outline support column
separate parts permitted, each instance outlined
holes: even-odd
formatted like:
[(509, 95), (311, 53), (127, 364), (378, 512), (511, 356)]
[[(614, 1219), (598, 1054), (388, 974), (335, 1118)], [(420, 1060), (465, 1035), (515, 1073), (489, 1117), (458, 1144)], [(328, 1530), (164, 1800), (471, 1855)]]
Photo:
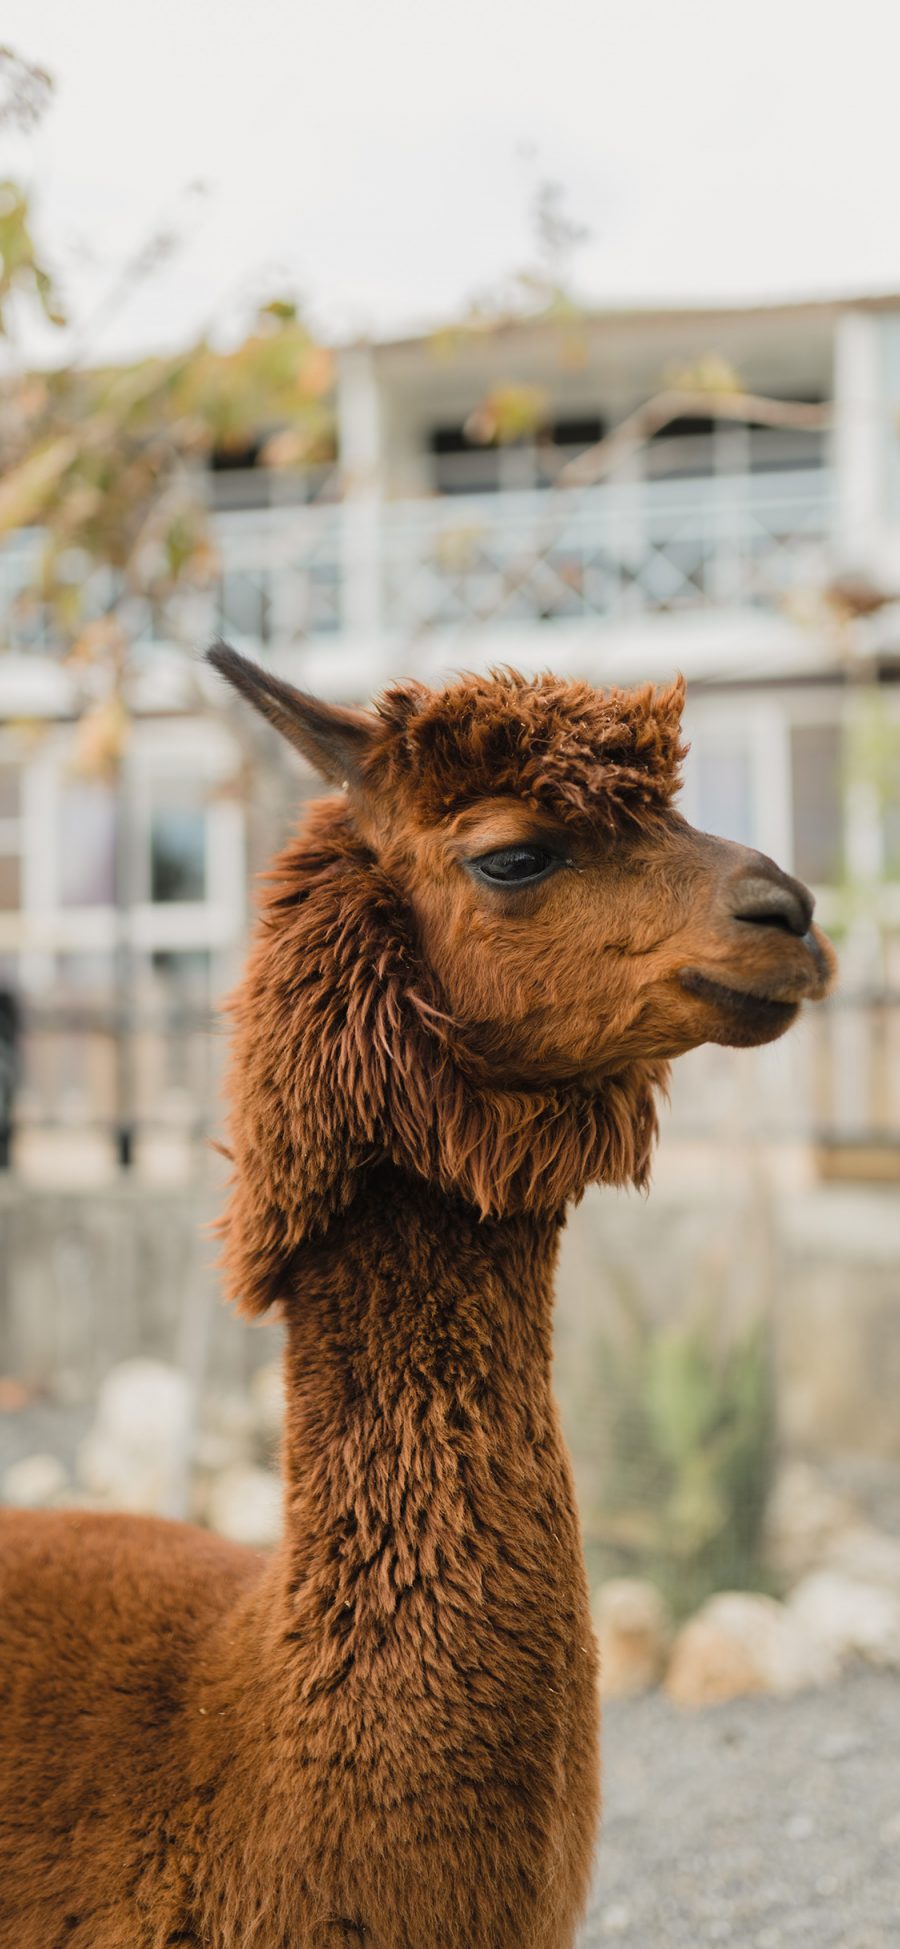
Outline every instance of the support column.
[(342, 632), (374, 650), (382, 629), (382, 587), (381, 520), (383, 500), (383, 463), (382, 412), (372, 349), (363, 345), (347, 349), (340, 357), (338, 376), (338, 427), (343, 501), (341, 520)]
[(836, 490), (835, 549), (839, 568), (856, 572), (872, 571), (884, 533), (887, 414), (883, 383), (879, 318), (862, 310), (847, 310), (838, 320), (835, 341), (833, 464)]

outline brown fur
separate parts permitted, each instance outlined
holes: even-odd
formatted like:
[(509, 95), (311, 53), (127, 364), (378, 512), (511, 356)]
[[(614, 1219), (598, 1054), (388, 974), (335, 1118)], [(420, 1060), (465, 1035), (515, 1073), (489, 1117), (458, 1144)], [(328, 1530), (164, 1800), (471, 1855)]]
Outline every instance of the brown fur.
[[(308, 1949), (344, 1941), (379, 1949), (570, 1949), (588, 1885), (598, 1805), (595, 1661), (572, 1486), (550, 1386), (552, 1277), (564, 1207), (592, 1181), (645, 1183), (668, 1060), (700, 1040), (762, 1041), (786, 1027), (802, 998), (824, 993), (832, 963), (821, 937), (738, 912), (750, 886), (794, 887), (758, 856), (692, 832), (671, 808), (680, 757), (680, 689), (605, 696), (551, 679), (468, 679), (437, 696), (412, 686), (389, 693), (376, 714), (331, 711), (220, 650), (218, 667), (347, 794), (321, 803), (277, 862), (235, 1011), (231, 1195), (223, 1226), (229, 1289), (250, 1315), (279, 1302), (286, 1326), (285, 1538), (269, 1562), (182, 1527), (116, 1517), (6, 1515), (0, 1661), (0, 1945), (15, 1949), (163, 1949), (163, 1945)], [(501, 846), (544, 844), (557, 867), (535, 886), (488, 886), (474, 863)]]

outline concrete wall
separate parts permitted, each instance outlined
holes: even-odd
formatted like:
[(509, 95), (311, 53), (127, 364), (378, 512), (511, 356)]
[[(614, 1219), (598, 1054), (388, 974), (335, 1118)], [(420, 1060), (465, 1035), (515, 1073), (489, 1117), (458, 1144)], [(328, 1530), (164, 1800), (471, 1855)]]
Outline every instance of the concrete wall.
[(223, 1194), (210, 1182), (198, 1181), (179, 1190), (124, 1180), (99, 1189), (50, 1192), (9, 1181), (0, 1188), (0, 1371), (73, 1400), (91, 1399), (102, 1376), (117, 1362), (135, 1354), (150, 1354), (186, 1368), (200, 1387), (239, 1388), (278, 1345), (277, 1328), (250, 1328), (220, 1303), (213, 1222)]
[[(704, 1316), (725, 1336), (766, 1308), (771, 1314), (781, 1440), (788, 1449), (816, 1456), (848, 1451), (900, 1464), (900, 1200), (895, 1189), (815, 1184), (780, 1157), (765, 1167), (730, 1151), (725, 1160), (691, 1158), (676, 1147), (662, 1161), (649, 1199), (606, 1191), (589, 1193), (567, 1227), (559, 1278), (557, 1383), (565, 1417), (571, 1424), (577, 1402), (590, 1421), (591, 1372), (599, 1333), (624, 1305), (637, 1303), (657, 1324)], [(179, 1190), (126, 1181), (89, 1191), (46, 1191), (9, 1180), (0, 1187), (0, 1375), (14, 1375), (74, 1399), (90, 1399), (103, 1373), (133, 1353), (150, 1353), (185, 1366), (202, 1388), (237, 1389), (278, 1345), (278, 1329), (253, 1327), (236, 1320), (220, 1302), (211, 1223), (222, 1202), (222, 1189), (207, 1178)]]
[(748, 1159), (736, 1151), (684, 1174), (680, 1156), (662, 1158), (651, 1196), (591, 1191), (569, 1223), (559, 1279), (558, 1388), (564, 1403), (581, 1386), (597, 1324), (633, 1302), (660, 1325), (704, 1317), (727, 1337), (765, 1309), (771, 1321), (780, 1442), (788, 1451), (819, 1458), (845, 1452), (900, 1463), (900, 1198), (896, 1187), (816, 1183), (784, 1153)]

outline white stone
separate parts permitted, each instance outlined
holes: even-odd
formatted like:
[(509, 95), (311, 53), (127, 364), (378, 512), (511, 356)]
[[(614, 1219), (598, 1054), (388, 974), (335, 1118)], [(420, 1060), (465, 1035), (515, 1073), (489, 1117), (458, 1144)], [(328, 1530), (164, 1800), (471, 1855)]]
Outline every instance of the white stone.
[(655, 1686), (662, 1678), (671, 1637), (671, 1621), (666, 1604), (654, 1585), (646, 1580), (622, 1578), (607, 1581), (599, 1588), (594, 1599), (593, 1616), (599, 1644), (601, 1694), (608, 1699), (634, 1696)]
[(153, 1359), (140, 1357), (125, 1361), (111, 1370), (102, 1383), (98, 1398), (97, 1424), (109, 1438), (131, 1452), (154, 1453), (163, 1445), (176, 1444), (184, 1438), (190, 1423), (191, 1387), (184, 1374), (175, 1367)]
[(837, 1663), (843, 1665), (856, 1656), (880, 1666), (900, 1670), (900, 1593), (855, 1579), (838, 1570), (826, 1569), (810, 1573), (791, 1594), (788, 1609), (807, 1636)]
[(836, 1674), (837, 1662), (829, 1648), (806, 1631), (801, 1620), (783, 1605), (768, 1596), (734, 1591), (713, 1596), (678, 1634), (665, 1680), (665, 1690), (676, 1704), (686, 1707), (702, 1706), (763, 1692), (786, 1697), (807, 1687), (827, 1683)]
[(140, 1513), (176, 1514), (182, 1511), (191, 1427), (192, 1394), (189, 1382), (179, 1370), (153, 1359), (135, 1358), (115, 1367), (101, 1384), (95, 1422), (78, 1449), (78, 1472), (85, 1489), (109, 1505)]
[(49, 1453), (38, 1452), (22, 1458), (9, 1466), (2, 1477), (2, 1501), (23, 1509), (44, 1507), (53, 1503), (67, 1488), (68, 1478), (64, 1467), (57, 1457)]
[(260, 1548), (272, 1547), (281, 1535), (282, 1516), (281, 1488), (278, 1478), (270, 1471), (255, 1467), (234, 1466), (224, 1470), (211, 1486), (207, 1501), (207, 1518), (212, 1528), (232, 1541)]
[(601, 1913), (601, 1927), (604, 1934), (609, 1935), (615, 1935), (622, 1934), (630, 1927), (632, 1916), (630, 1908), (624, 1902), (608, 1905)]

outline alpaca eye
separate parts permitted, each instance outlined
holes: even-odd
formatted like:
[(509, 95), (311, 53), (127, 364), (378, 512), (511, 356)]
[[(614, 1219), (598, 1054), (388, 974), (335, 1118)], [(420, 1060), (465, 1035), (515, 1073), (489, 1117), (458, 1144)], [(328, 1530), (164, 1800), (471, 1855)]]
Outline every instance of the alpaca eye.
[(533, 883), (544, 878), (559, 863), (554, 856), (543, 848), (535, 846), (513, 846), (488, 854), (471, 863), (477, 874), (492, 884), (507, 886), (519, 886)]

